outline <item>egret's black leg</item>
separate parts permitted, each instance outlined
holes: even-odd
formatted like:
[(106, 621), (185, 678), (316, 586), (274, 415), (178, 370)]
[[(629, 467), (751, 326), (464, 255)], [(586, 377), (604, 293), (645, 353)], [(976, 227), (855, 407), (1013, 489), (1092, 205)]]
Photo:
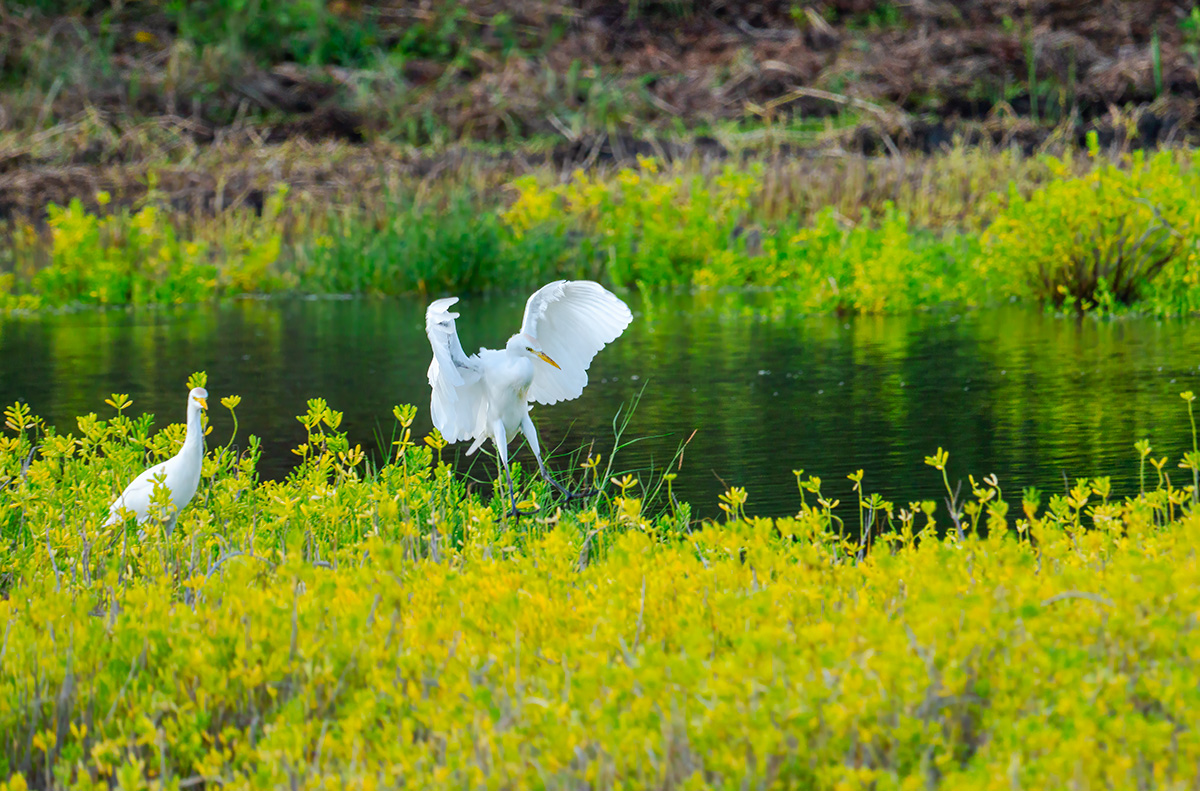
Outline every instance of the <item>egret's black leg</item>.
[(538, 464), (542, 477), (564, 496), (569, 500), (586, 498), (592, 495), (592, 490), (583, 490), (572, 492), (555, 480), (549, 473), (545, 466), (540, 453), (540, 448), (537, 434), (530, 417), (526, 415), (523, 419), (521, 429), (527, 440)]
[(509, 493), (511, 504), (511, 509), (508, 513), (509, 516), (516, 517), (534, 515), (538, 511), (521, 511), (518, 507), (517, 501), (515, 495), (515, 490), (510, 471), (506, 459), (504, 462), (504, 469), (508, 485)]
[(505, 473), (511, 505), (508, 515), (514, 517), (533, 515), (537, 511), (522, 511), (518, 508), (513, 481), (511, 475), (507, 455), (507, 439), (505, 430), (502, 422), (498, 421), (493, 425), (493, 439)]

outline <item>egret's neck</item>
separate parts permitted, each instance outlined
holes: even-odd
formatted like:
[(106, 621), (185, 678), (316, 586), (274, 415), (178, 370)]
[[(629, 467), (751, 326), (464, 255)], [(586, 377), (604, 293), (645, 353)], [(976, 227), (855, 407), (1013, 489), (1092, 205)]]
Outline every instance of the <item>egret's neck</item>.
[(189, 405), (185, 440), (184, 445), (184, 449), (192, 449), (203, 446), (203, 441), (202, 410), (194, 403)]
[(516, 358), (529, 356), (527, 350), (530, 341), (523, 334), (519, 333), (510, 337), (506, 345), (506, 352), (510, 357)]

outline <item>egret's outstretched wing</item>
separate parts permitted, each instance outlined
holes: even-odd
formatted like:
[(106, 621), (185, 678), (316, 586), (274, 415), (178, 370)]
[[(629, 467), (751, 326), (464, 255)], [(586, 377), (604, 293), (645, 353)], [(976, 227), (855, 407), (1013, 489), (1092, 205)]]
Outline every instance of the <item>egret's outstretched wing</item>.
[(426, 331), (434, 354), (428, 370), (428, 379), (432, 389), (431, 402), (431, 415), (433, 423), (447, 441), (455, 442), (473, 438), (486, 430), (486, 402), (480, 362), (477, 356), (465, 354), (456, 332), (455, 320), (460, 314), (449, 311), (449, 307), (458, 301), (457, 297), (438, 299), (428, 306), (426, 316)]
[(547, 364), (535, 364), (535, 377), (527, 395), (530, 400), (539, 403), (550, 404), (579, 397), (587, 383), (587, 371), (594, 356), (606, 345), (618, 337), (632, 320), (632, 314), (624, 302), (596, 282), (559, 280), (546, 285), (533, 294), (527, 302), (521, 331), (535, 339), (541, 349), (559, 365), (561, 370)]

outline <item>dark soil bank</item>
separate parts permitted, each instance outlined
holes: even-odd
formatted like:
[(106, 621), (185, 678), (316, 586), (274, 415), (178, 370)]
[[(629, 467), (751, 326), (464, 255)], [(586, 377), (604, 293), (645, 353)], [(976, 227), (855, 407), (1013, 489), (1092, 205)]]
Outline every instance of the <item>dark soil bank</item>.
[(412, 167), (444, 168), (448, 151), (465, 142), (497, 143), (504, 152), (568, 167), (625, 159), (637, 154), (743, 156), (756, 145), (751, 134), (731, 153), (728, 132), (765, 126), (822, 132), (771, 151), (790, 156), (821, 145), (869, 154), (935, 150), (957, 139), (1036, 147), (1048, 141), (1072, 144), (1094, 129), (1102, 142), (1144, 147), (1191, 140), (1200, 129), (1200, 11), (1189, 2), (1154, 0), (947, 2), (940, 0), (843, 0), (816, 2), (672, 0), (665, 2), (433, 0), (381, 3), (303, 0), (255, 5), (221, 0), (175, 3), (68, 0), (15, 0), (0, 7), (0, 212), (33, 211), (93, 186), (99, 167), (181, 158), (179, 153), (224, 144), (268, 146), (291, 139), (369, 147), (374, 142), (422, 147)]

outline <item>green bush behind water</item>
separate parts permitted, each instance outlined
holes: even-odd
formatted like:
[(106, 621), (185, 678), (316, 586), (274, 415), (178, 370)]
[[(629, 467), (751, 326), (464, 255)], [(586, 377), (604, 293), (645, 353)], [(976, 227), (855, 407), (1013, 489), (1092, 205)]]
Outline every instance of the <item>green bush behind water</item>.
[(395, 194), (379, 204), (340, 209), (307, 205), (292, 207), (283, 185), (268, 198), (260, 215), (243, 208), (182, 222), (154, 202), (97, 216), (78, 203), (51, 209), (47, 234), (21, 222), (11, 227), (8, 272), (0, 275), (0, 308), (10, 312), (88, 303), (114, 305), (193, 302), (248, 293), (434, 294), (531, 288), (555, 277), (589, 277), (620, 287), (764, 288), (779, 291), (784, 304), (809, 312), (887, 313), (947, 304), (977, 307), (1015, 298), (1067, 310), (1111, 314), (1133, 310), (1161, 315), (1189, 314), (1200, 308), (1197, 236), (1200, 225), (1200, 154), (1166, 151), (1109, 162), (1093, 148), (1082, 171), (1072, 159), (1044, 158), (1052, 179), (1028, 191), (1014, 183), (933, 227), (913, 220), (954, 215), (954, 204), (933, 211), (914, 199), (900, 205), (886, 200), (851, 217), (829, 204), (796, 221), (771, 195), (760, 163), (703, 171), (647, 159), (609, 175), (577, 172), (565, 181), (530, 175), (517, 178), (500, 195), (458, 187)]

